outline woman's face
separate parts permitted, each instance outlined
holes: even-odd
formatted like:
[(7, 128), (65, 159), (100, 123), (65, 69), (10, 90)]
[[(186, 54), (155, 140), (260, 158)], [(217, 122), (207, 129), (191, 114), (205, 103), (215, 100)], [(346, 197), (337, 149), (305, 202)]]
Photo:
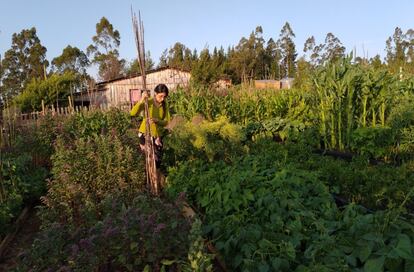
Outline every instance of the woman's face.
[(155, 99), (157, 103), (161, 103), (165, 100), (167, 96), (166, 93), (162, 93), (163, 92), (159, 93), (156, 93), (155, 95)]

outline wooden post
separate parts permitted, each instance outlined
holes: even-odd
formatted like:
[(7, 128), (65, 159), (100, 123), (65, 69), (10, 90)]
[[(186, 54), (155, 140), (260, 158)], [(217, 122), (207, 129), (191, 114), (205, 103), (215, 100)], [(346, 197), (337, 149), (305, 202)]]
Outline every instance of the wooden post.
[(42, 114), (44, 117), (45, 113), (45, 107), (43, 98), (41, 102), (42, 108)]
[(73, 110), (73, 105), (71, 96), (68, 96), (69, 105), (70, 113), (73, 113), (74, 109)]

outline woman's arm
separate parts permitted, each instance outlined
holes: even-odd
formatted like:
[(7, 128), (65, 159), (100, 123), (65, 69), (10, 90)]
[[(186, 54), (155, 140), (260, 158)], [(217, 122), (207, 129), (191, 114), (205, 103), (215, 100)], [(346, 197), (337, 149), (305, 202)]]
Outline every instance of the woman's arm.
[(138, 113), (142, 111), (144, 108), (144, 102), (146, 97), (148, 97), (148, 93), (144, 91), (141, 98), (139, 102), (136, 103), (133, 107), (130, 112), (130, 116), (134, 116)]
[(134, 116), (138, 114), (137, 113), (141, 112), (143, 109), (144, 103), (143, 103), (140, 101), (136, 103), (133, 107), (130, 112), (130, 116)]

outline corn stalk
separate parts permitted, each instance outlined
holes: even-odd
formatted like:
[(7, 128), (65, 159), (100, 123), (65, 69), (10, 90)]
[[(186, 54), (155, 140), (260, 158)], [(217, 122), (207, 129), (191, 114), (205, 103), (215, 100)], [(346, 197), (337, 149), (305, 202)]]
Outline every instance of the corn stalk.
[[(156, 165), (155, 160), (155, 154), (154, 145), (151, 134), (151, 130), (150, 117), (148, 103), (148, 95), (144, 102), (144, 114), (146, 122), (145, 139), (145, 149), (146, 167), (147, 185), (150, 191), (154, 195), (159, 195), (159, 188)], [(136, 46), (137, 46), (138, 58), (141, 73), (143, 88), (144, 91), (148, 93), (146, 82), (145, 59), (144, 33), (144, 29), (140, 14), (139, 15), (138, 22), (135, 14), (131, 7), (133, 30), (134, 30)]]

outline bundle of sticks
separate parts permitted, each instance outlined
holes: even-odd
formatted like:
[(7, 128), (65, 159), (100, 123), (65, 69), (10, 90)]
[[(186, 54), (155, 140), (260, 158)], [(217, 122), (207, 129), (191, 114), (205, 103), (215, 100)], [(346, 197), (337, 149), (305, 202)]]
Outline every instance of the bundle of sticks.
[(145, 119), (146, 123), (145, 138), (145, 154), (146, 168), (147, 186), (150, 192), (154, 195), (159, 195), (159, 188), (156, 165), (155, 159), (155, 155), (154, 144), (152, 138), (150, 126), (150, 117), (148, 107), (148, 99), (149, 95), (146, 84), (145, 57), (144, 34), (144, 28), (140, 13), (138, 13), (138, 21), (136, 15), (131, 8), (133, 28), (138, 55), (138, 60), (141, 73), (143, 91), (148, 93), (145, 99), (144, 114)]

